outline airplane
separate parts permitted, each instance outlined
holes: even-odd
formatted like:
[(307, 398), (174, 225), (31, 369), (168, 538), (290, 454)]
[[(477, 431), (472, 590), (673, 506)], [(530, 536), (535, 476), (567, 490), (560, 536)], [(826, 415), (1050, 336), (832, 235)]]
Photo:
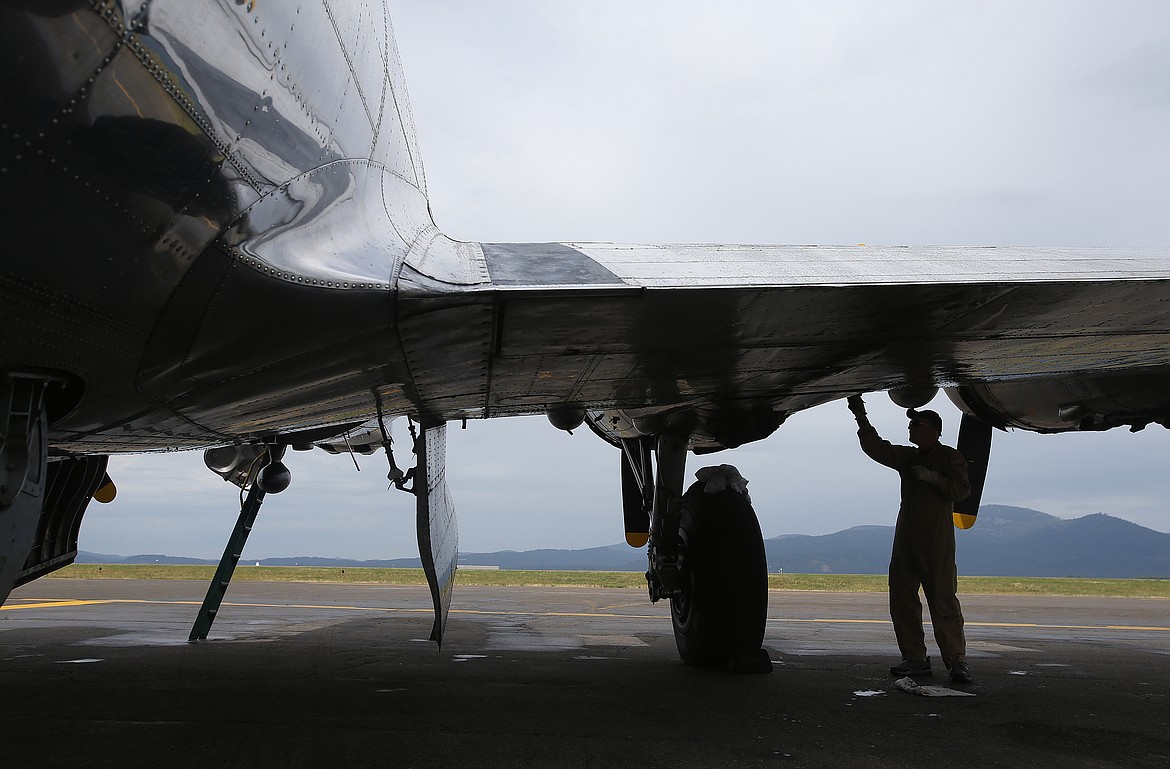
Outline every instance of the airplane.
[[(669, 601), (679, 654), (688, 665), (754, 670), (769, 667), (760, 655), (767, 605), (766, 563), (756, 514), (729, 469), (712, 473), (730, 487), (715, 495), (685, 481), (686, 459), (765, 439), (795, 413), (856, 394), (884, 391), (903, 408), (921, 407), (942, 388), (963, 412), (958, 448), (968, 457), (976, 491), (955, 513), (968, 526), (976, 514), (994, 429), (1012, 428), (1044, 433), (1170, 425), (1170, 251), (1133, 249), (710, 245), (659, 245), (589, 242), (491, 243), (452, 240), (436, 228), (387, 7), (340, 0), (296, 6), (245, 1), (73, 0), (0, 3), (4, 69), (0, 115), (3, 230), (13, 241), (0, 259), (0, 596), (75, 559), (80, 522), (90, 503), (115, 493), (105, 468), (110, 454), (203, 448), (207, 467), (246, 490), (239, 523), (192, 636), (206, 633), (258, 506), (290, 483), (282, 457), (289, 448), (385, 454), (393, 485), (414, 494), (420, 552), (436, 612), (431, 638), (442, 643), (459, 548), (455, 510), (446, 482), (445, 427), (464, 420), (544, 413), (558, 429), (587, 428), (614, 446), (628, 543), (647, 551), (649, 598)], [(399, 466), (387, 425), (403, 416), (418, 427), (410, 470)]]

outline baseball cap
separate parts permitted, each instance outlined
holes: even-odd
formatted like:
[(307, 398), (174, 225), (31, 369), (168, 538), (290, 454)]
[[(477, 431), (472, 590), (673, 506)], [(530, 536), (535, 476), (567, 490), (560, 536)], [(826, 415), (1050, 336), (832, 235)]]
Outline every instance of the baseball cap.
[(915, 421), (919, 421), (931, 424), (941, 436), (943, 426), (942, 418), (938, 413), (932, 410), (916, 410), (912, 408), (907, 410), (906, 414), (908, 418)]

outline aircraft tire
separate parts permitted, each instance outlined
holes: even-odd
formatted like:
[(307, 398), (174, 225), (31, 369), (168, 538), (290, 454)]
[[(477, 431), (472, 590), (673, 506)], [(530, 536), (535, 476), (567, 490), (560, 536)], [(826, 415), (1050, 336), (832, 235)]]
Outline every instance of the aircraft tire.
[(767, 611), (767, 563), (760, 527), (753, 509), (745, 497), (729, 489), (714, 495), (704, 493), (702, 483), (696, 483), (683, 495), (679, 529), (683, 596), (671, 599), (672, 619), (676, 643), (680, 656), (687, 665), (705, 668), (725, 668), (736, 655), (748, 655), (759, 652), (763, 640)]

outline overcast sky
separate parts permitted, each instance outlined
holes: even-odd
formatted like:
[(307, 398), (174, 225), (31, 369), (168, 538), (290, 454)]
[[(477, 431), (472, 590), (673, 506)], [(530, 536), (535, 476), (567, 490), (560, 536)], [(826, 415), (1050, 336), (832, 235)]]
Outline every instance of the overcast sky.
[[(1170, 2), (775, 2), (419, 2), (390, 2), (437, 225), (457, 239), (506, 242), (559, 241), (1170, 246)], [(596, 546), (622, 541), (617, 452), (584, 429), (567, 436), (539, 417), (473, 422), (449, 432), (448, 478), (459, 514), (462, 551)], [(862, 524), (892, 524), (897, 510), (898, 477), (862, 456), (844, 402), (795, 415), (771, 439), (734, 451), (691, 460), (689, 470), (715, 463), (735, 463), (746, 477), (765, 535), (827, 533)], [(1170, 431), (1154, 426), (1143, 432), (1046, 436), (997, 432), (984, 502), (1025, 506), (1067, 518), (1103, 511), (1163, 532), (1170, 531)], [(267, 498), (244, 558), (309, 555), (375, 558), (415, 555), (412, 497), (386, 489), (384, 457), (330, 457), (319, 452), (290, 454), (293, 484), (285, 493)], [(238, 512), (237, 491), (203, 468), (200, 453), (114, 458), (110, 465), (120, 496), (87, 512), (80, 544), (85, 551), (218, 557)], [(905, 443), (905, 417), (882, 393), (868, 396), (875, 424), (886, 437)], [(959, 412), (941, 395), (933, 405), (946, 420), (944, 441), (954, 444)]]

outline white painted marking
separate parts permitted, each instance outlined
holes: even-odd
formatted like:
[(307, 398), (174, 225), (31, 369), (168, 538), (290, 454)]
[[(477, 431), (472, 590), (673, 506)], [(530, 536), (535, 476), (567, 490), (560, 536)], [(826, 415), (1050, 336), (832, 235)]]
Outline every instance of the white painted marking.
[(581, 640), (588, 646), (636, 647), (645, 647), (649, 645), (642, 640), (632, 635), (582, 635)]
[(97, 637), (78, 642), (76, 645), (90, 647), (121, 647), (126, 648), (160, 646), (181, 646), (189, 643), (185, 637), (176, 633), (168, 634), (126, 633), (116, 635)]
[(1032, 653), (1040, 652), (1040, 649), (1019, 646), (986, 641), (970, 641), (967, 645), (968, 650), (975, 649), (984, 651), (1001, 652)]

